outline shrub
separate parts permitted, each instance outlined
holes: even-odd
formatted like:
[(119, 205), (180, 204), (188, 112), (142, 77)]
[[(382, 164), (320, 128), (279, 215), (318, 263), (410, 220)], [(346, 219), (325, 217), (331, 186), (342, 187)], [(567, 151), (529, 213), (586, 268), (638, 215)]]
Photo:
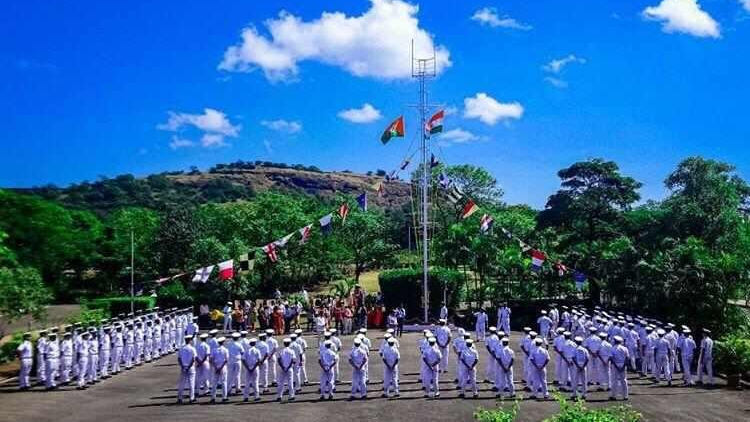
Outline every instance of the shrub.
[[(82, 302), (82, 305), (87, 309), (103, 309), (111, 315), (118, 315), (122, 313), (130, 313), (131, 297), (127, 296), (119, 297), (100, 298)], [(153, 308), (156, 303), (156, 298), (150, 297), (133, 297), (134, 310), (145, 310)]]
[(193, 301), (192, 297), (189, 295), (181, 281), (174, 281), (164, 285), (158, 289), (157, 296), (158, 294), (157, 301), (162, 308), (181, 307), (187, 307), (192, 305)]
[(85, 327), (98, 325), (100, 320), (109, 318), (111, 315), (108, 309), (98, 308), (94, 309), (84, 309), (80, 314), (70, 317), (66, 319), (66, 323), (69, 324), (81, 323)]
[(729, 335), (716, 342), (715, 347), (715, 361), (718, 370), (727, 374), (744, 374), (750, 370), (750, 340), (737, 335)]
[[(421, 315), (423, 290), (422, 280), (423, 274), (421, 269), (400, 269), (383, 271), (379, 275), (379, 283), (386, 307), (391, 309), (403, 304), (407, 311), (407, 316), (412, 317)], [(443, 288), (446, 288), (447, 307), (456, 308), (463, 299), (463, 277), (460, 272), (442, 268), (431, 268), (428, 275), (430, 295), (429, 307), (431, 315), (435, 315), (441, 306), (443, 299)]]
[[(560, 406), (560, 411), (556, 414), (544, 420), (546, 422), (636, 422), (642, 420), (642, 415), (628, 406), (615, 406), (604, 408), (592, 409), (585, 407), (585, 402), (578, 400), (572, 402), (565, 399), (559, 394), (555, 394), (555, 398)], [(518, 413), (519, 403), (517, 400), (514, 406), (511, 410), (506, 410), (501, 408), (495, 409), (478, 409), (474, 414), (474, 418), (481, 422), (509, 422), (515, 420)]]
[(16, 358), (15, 354), (16, 350), (23, 340), (23, 333), (17, 332), (13, 334), (12, 338), (6, 341), (0, 348), (0, 364), (12, 361)]

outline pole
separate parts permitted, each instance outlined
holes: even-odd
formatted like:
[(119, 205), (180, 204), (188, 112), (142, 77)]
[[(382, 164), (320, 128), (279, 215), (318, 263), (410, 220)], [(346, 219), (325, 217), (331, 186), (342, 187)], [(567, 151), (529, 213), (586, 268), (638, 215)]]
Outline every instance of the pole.
[(130, 289), (131, 297), (130, 312), (134, 314), (134, 232), (131, 227), (131, 272)]
[(428, 267), (428, 209), (427, 205), (428, 193), (428, 174), (429, 170), (427, 160), (427, 137), (425, 131), (425, 127), (427, 100), (427, 94), (425, 84), (426, 77), (423, 75), (420, 79), (420, 103), (419, 107), (420, 115), (420, 125), (419, 129), (421, 133), (422, 171), (422, 219), (423, 263), (423, 283), (424, 305), (424, 322), (426, 325), (429, 321), (429, 308)]

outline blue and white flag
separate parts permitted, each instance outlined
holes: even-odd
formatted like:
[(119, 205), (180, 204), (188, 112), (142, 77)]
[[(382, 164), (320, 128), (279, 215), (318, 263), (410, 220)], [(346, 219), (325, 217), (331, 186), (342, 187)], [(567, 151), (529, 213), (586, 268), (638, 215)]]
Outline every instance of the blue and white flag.
[(332, 214), (330, 213), (320, 219), (319, 221), (321, 228), (322, 233), (325, 235), (329, 235), (332, 231)]
[(443, 172), (442, 171), (438, 177), (438, 181), (440, 185), (443, 189), (447, 189), (451, 184), (451, 179)]
[(587, 278), (586, 275), (579, 271), (574, 272), (574, 280), (578, 291), (582, 291)]
[(364, 192), (356, 198), (356, 200), (361, 210), (366, 212), (367, 210), (368, 205), (367, 198), (367, 194), (368, 193)]
[(484, 214), (481, 218), (480, 223), (480, 230), (482, 234), (485, 234), (489, 232), (492, 228), (494, 222), (493, 218), (489, 215), (488, 214)]

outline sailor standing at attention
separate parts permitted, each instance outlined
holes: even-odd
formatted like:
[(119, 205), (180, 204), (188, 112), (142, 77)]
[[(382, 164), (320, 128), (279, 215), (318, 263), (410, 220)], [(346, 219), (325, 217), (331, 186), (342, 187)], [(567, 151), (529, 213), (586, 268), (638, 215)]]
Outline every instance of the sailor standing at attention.
[(447, 319), (440, 319), (439, 326), (436, 330), (435, 335), (437, 342), (438, 347), (441, 353), (442, 357), (439, 367), (440, 372), (446, 373), (448, 369), (449, 359), (449, 352), (448, 348), (450, 344), (451, 338), (451, 334), (450, 329), (447, 325)]
[(331, 400), (333, 399), (334, 385), (334, 367), (339, 358), (335, 351), (333, 349), (333, 343), (329, 340), (324, 341), (320, 350), (320, 354), (318, 363), (321, 368), (320, 379), (320, 400), (326, 399)]
[(179, 385), (178, 386), (178, 403), (182, 403), (183, 392), (186, 387), (189, 391), (190, 403), (196, 402), (195, 395), (196, 367), (195, 366), (197, 355), (197, 350), (193, 347), (192, 342), (193, 337), (189, 335), (184, 338), (186, 344), (179, 349), (178, 354), (178, 363), (181, 369)]
[(281, 402), (286, 389), (284, 385), (288, 385), (289, 401), (293, 401), (295, 398), (295, 389), (293, 372), (293, 368), (296, 363), (296, 352), (291, 348), (292, 338), (284, 338), (283, 341), (284, 348), (280, 351), (278, 353), (277, 363), (279, 367), (277, 382), (278, 395), (276, 401)]
[(384, 365), (383, 397), (390, 397), (391, 388), (394, 390), (395, 397), (400, 397), (399, 386), (398, 366), (400, 359), (400, 353), (396, 344), (396, 339), (392, 336), (387, 339), (387, 345), (382, 349), (381, 354)]
[(261, 353), (256, 346), (258, 343), (258, 338), (251, 338), (248, 343), (248, 347), (243, 354), (242, 363), (245, 373), (245, 383), (243, 393), (244, 397), (243, 401), (247, 402), (249, 398), (250, 389), (252, 389), (255, 401), (260, 401), (259, 370), (263, 360)]
[(219, 337), (216, 341), (218, 345), (211, 353), (211, 369), (212, 373), (211, 394), (211, 403), (215, 403), (217, 386), (221, 385), (222, 391), (222, 401), (224, 402), (228, 401), (228, 372), (227, 365), (229, 358), (229, 353), (226, 347), (224, 347), (225, 337)]
[(33, 365), (33, 346), (30, 340), (31, 338), (31, 333), (26, 332), (23, 336), (23, 340), (16, 350), (16, 355), (20, 362), (19, 381), (19, 387), (22, 391), (30, 388), (29, 376)]
[[(479, 361), (479, 355), (477, 350), (473, 344), (473, 340), (468, 339), (459, 359), (464, 368), (465, 379), (461, 387), (461, 391), (459, 397), (464, 398), (467, 385), (471, 384), (474, 399), (478, 397), (476, 368)], [(435, 393), (435, 397), (439, 396), (439, 391)]]

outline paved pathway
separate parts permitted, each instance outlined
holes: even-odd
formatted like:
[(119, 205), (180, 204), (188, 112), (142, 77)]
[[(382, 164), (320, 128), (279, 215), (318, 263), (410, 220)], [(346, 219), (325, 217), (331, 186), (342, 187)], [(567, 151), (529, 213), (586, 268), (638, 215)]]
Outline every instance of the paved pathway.
[[(350, 376), (350, 370), (344, 370), (344, 382), (333, 402), (317, 402), (317, 386), (305, 386), (295, 402), (281, 404), (273, 402), (275, 395), (265, 395), (260, 403), (243, 404), (240, 397), (232, 397), (230, 403), (211, 405), (205, 397), (195, 405), (176, 405), (175, 400), (178, 371), (174, 355), (126, 372), (83, 391), (68, 386), (51, 393), (39, 389), (18, 393), (14, 384), (0, 385), (0, 421), (62, 422), (67, 421), (107, 421), (148, 422), (156, 420), (207, 421), (222, 419), (282, 420), (292, 422), (371, 420), (376, 417), (385, 421), (456, 421), (471, 420), (473, 411), (479, 407), (494, 407), (498, 403), (487, 384), (481, 384), (480, 399), (459, 399), (455, 390), (450, 389), (449, 377), (444, 377), (443, 392), (439, 400), (424, 399), (418, 382), (417, 334), (407, 334), (401, 339), (402, 351), (401, 377), (402, 397), (398, 400), (381, 398), (377, 382), (382, 379), (382, 362), (373, 362), (370, 371), (372, 380), (370, 397), (364, 401), (347, 402)], [(737, 421), (750, 419), (750, 393), (719, 389), (687, 388), (679, 386), (653, 385), (649, 382), (631, 377), (631, 405), (649, 420), (714, 421)], [(524, 399), (521, 404), (519, 420), (537, 421), (554, 413), (559, 407), (555, 402)], [(591, 406), (609, 406), (606, 392), (593, 392), (589, 397)], [(307, 365), (311, 380), (317, 380), (318, 372), (313, 358)], [(344, 342), (346, 352), (351, 346), (351, 337), (345, 337)], [(487, 357), (486, 352), (482, 350), (481, 374)], [(517, 333), (513, 333), (512, 346), (517, 349)], [(370, 336), (374, 339), (383, 333), (373, 332)], [(516, 380), (521, 371), (519, 366), (516, 370)]]

